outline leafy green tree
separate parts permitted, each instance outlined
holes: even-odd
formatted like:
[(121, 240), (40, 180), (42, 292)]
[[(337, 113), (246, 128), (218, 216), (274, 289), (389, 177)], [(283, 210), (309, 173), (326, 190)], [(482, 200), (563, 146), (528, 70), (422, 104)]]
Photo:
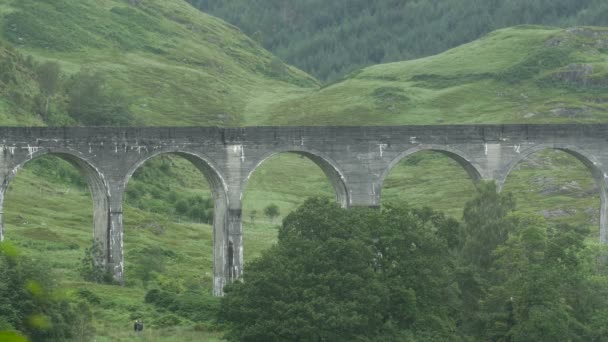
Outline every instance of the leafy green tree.
[(516, 221), (509, 215), (515, 210), (515, 201), (510, 193), (498, 193), (495, 184), (490, 182), (483, 182), (477, 185), (477, 195), (465, 204), (463, 212), (463, 237), (456, 279), (459, 285), (461, 300), (461, 309), (459, 327), (461, 334), (477, 336), (482, 335), (487, 328), (487, 321), (494, 319), (484, 316), (481, 303), (493, 281), (490, 271), (495, 259), (494, 250), (507, 240), (509, 232), (514, 230)]
[(42, 114), (46, 117), (49, 113), (49, 108), (51, 99), (55, 94), (59, 88), (61, 71), (60, 65), (56, 62), (45, 62), (36, 68), (36, 73), (37, 79), (41, 93), (44, 99), (43, 101), (43, 105), (41, 109)]
[(275, 218), (279, 216), (280, 213), (277, 205), (273, 203), (264, 208), (264, 215), (267, 217), (273, 222)]
[(584, 247), (585, 231), (563, 226), (551, 229), (542, 220), (532, 218), (520, 223), (519, 227), (495, 253), (497, 257), (493, 272), (496, 278), (491, 287), (485, 302), (487, 317), (491, 318), (488, 331), (494, 333), (487, 338), (504, 340), (510, 338), (516, 341), (532, 340), (537, 341), (578, 340), (586, 340), (582, 322), (578, 321), (571, 306), (576, 304), (578, 298), (567, 298), (572, 286), (584, 286), (585, 278), (579, 270), (580, 253)]
[(448, 303), (456, 299), (455, 288), (449, 279), (452, 267), (446, 241), (439, 232), (448, 228), (448, 224), (435, 224), (433, 220), (448, 222), (433, 216), (422, 217), (415, 210), (391, 208), (381, 211), (363, 208), (346, 210), (326, 199), (311, 199), (286, 217), (280, 230), (277, 244), (248, 266), (243, 281), (226, 286), (219, 319), (229, 325), (227, 339), (237, 341), (361, 341), (412, 340), (417, 337), (440, 340), (448, 339), (454, 327)]
[(509, 231), (513, 228), (514, 222), (507, 216), (515, 210), (515, 201), (511, 193), (498, 193), (496, 186), (493, 182), (480, 183), (477, 188), (477, 196), (465, 204), (463, 214), (465, 241), (462, 254), (465, 259), (465, 264), (471, 264), (485, 271), (492, 263), (493, 258), (492, 252), (501, 244), (507, 240)]
[(478, 195), (465, 206), (464, 214), (465, 238), (457, 276), (462, 301), (459, 325), (460, 333), (470, 339), (497, 341), (553, 341), (557, 340), (580, 341), (601, 340), (606, 337), (607, 329), (599, 328), (595, 323), (606, 317), (606, 290), (600, 288), (608, 284), (604, 264), (598, 261), (605, 255), (605, 248), (593, 248), (586, 241), (588, 229), (564, 225), (550, 226), (542, 218), (514, 213), (515, 204), (509, 194), (497, 194), (492, 184), (482, 184), (478, 190)]
[(71, 117), (85, 125), (90, 126), (125, 126), (131, 124), (134, 118), (129, 109), (129, 103), (126, 97), (122, 95), (118, 89), (113, 89), (108, 85), (104, 76), (100, 72), (90, 73), (85, 71), (77, 74), (70, 79), (68, 90), (68, 113)]

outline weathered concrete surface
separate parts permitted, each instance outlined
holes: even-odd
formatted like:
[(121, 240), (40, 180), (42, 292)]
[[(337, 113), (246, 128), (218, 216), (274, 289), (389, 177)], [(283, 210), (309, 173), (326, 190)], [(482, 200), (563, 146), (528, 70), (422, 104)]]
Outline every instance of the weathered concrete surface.
[[(607, 201), (608, 189), (608, 124), (595, 125), (462, 125), (440, 126), (350, 127), (271, 127), (225, 128), (206, 127), (176, 128), (22, 128), (0, 127), (0, 174), (3, 180), (0, 190), (0, 208), (9, 182), (25, 163), (42, 155), (53, 154), (69, 161), (80, 169), (87, 177), (94, 201), (94, 236), (104, 244), (106, 263), (120, 282), (124, 278), (122, 204), (125, 187), (134, 171), (151, 157), (167, 153), (178, 154), (188, 159), (204, 174), (211, 185), (215, 201), (214, 232), (214, 293), (220, 296), (224, 285), (242, 274), (243, 250), (241, 215), (242, 194), (251, 175), (260, 164), (276, 153), (293, 152), (308, 157), (323, 169), (335, 190), (337, 200), (344, 206), (379, 206), (383, 180), (401, 159), (419, 151), (432, 150), (446, 154), (463, 166), (473, 180), (495, 180), (501, 188), (510, 171), (518, 162), (543, 149), (558, 149), (574, 155), (591, 170), (600, 190), (601, 200), (600, 238), (603, 243), (608, 241)], [(0, 213), (0, 240), (3, 232)]]

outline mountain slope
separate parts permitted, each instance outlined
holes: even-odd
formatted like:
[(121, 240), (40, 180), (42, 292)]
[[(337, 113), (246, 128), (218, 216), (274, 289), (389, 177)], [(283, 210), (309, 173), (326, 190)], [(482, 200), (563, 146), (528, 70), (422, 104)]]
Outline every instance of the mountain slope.
[(269, 107), (270, 120), (265, 123), (334, 125), (343, 123), (346, 117), (351, 125), (380, 125), (462, 123), (542, 123), (607, 121), (608, 114), (608, 28), (586, 28), (562, 29), (532, 26), (520, 26), (493, 32), (480, 39), (437, 55), (416, 60), (377, 65), (355, 72), (338, 82)]
[(353, 70), (370, 65), (412, 59), (436, 54), (476, 39), (496, 29), (525, 24), (538, 24), (565, 27), (581, 25), (608, 26), (608, 2), (601, 0), (518, 0), (500, 1), (456, 0), (446, 1), (436, 0), (414, 1), (388, 0), (335, 0), (331, 1), (309, 0), (230, 0), (187, 0), (202, 10), (235, 24), (283, 59), (323, 80), (334, 80)]
[[(111, 87), (118, 89), (130, 100), (130, 109), (135, 115), (137, 124), (150, 125), (210, 125), (235, 126), (244, 124), (244, 109), (250, 101), (259, 99), (260, 89), (281, 96), (283, 89), (298, 89), (302, 87), (316, 87), (316, 80), (295, 68), (286, 66), (236, 28), (208, 15), (198, 12), (185, 2), (152, 0), (139, 2), (136, 6), (121, 0), (101, 1), (88, 0), (80, 1), (57, 0), (45, 2), (30, 0), (0, 0), (0, 24), (5, 39), (18, 48), (23, 55), (31, 55), (39, 62), (47, 60), (60, 62), (65, 79), (81, 70), (103, 73)], [(19, 104), (12, 101), (13, 105), (5, 109), (15, 111)]]

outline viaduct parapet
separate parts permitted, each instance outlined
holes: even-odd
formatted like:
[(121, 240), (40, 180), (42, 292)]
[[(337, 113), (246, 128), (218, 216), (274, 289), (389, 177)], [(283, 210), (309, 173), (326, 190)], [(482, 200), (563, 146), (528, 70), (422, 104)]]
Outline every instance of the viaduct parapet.
[(104, 246), (105, 262), (118, 281), (124, 280), (122, 212), (124, 191), (131, 176), (146, 160), (162, 154), (177, 154), (191, 161), (209, 181), (214, 197), (214, 294), (221, 295), (225, 284), (239, 277), (243, 271), (243, 233), (241, 221), (242, 195), (248, 180), (257, 167), (273, 155), (288, 152), (300, 154), (315, 162), (326, 174), (335, 191), (337, 201), (344, 207), (362, 206), (379, 207), (383, 181), (393, 167), (401, 160), (419, 151), (430, 150), (442, 153), (457, 161), (467, 172), (473, 181), (494, 180), (500, 189), (512, 168), (519, 162), (534, 153), (546, 149), (558, 149), (573, 155), (589, 168), (598, 186), (601, 198), (600, 241), (608, 242), (607, 206), (608, 182), (608, 124), (583, 125), (567, 124), (563, 125), (458, 125), (370, 127), (259, 127), (237, 128), (200, 127), (100, 128), (30, 128), (0, 127), (0, 174), (3, 180), (0, 190), (0, 240), (3, 236), (2, 210), (4, 195), (11, 180), (25, 163), (40, 156), (49, 154), (63, 158), (77, 167), (86, 177), (92, 194), (94, 206), (93, 234)]

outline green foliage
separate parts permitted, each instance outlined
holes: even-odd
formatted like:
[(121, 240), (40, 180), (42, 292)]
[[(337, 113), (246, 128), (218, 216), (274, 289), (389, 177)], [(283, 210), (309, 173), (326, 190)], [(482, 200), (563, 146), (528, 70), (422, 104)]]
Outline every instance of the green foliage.
[(0, 339), (1, 341), (10, 342), (27, 342), (26, 338), (20, 334), (16, 332), (12, 332), (0, 331)]
[(167, 258), (176, 258), (176, 253), (171, 250), (163, 248), (159, 246), (154, 246), (138, 250), (129, 251), (129, 253), (134, 255), (134, 263), (132, 267), (132, 274), (139, 279), (146, 285), (149, 281), (153, 280), (156, 274), (163, 273)]
[(97, 240), (93, 240), (90, 246), (84, 251), (84, 255), (80, 262), (79, 272), (83, 279), (91, 282), (100, 283), (113, 283), (113, 277), (111, 273), (107, 268), (105, 261), (105, 255), (102, 243)]
[(132, 206), (137, 208), (155, 213), (167, 215), (174, 215), (180, 218), (198, 222), (211, 224), (213, 221), (213, 213), (214, 203), (212, 198), (196, 194), (190, 194), (182, 192), (175, 192), (173, 189), (175, 182), (182, 183), (185, 181), (184, 176), (176, 173), (174, 168), (171, 167), (175, 165), (175, 159), (169, 156), (161, 156), (146, 163), (136, 170), (126, 190), (126, 201)]
[(220, 321), (228, 327), (228, 340), (258, 340), (271, 341), (294, 340), (475, 340), (510, 341), (601, 340), (607, 337), (608, 330), (597, 326), (606, 316), (608, 281), (605, 262), (606, 248), (586, 241), (589, 230), (566, 225), (548, 225), (543, 219), (514, 212), (515, 202), (511, 194), (498, 194), (493, 183), (481, 183), (474, 198), (465, 205), (462, 224), (429, 209), (405, 209), (388, 206), (380, 211), (361, 209), (344, 210), (326, 200), (311, 199), (286, 217), (280, 230), (278, 244), (249, 265), (243, 281), (227, 285), (221, 304)]
[[(0, 243), (0, 320), (3, 324), (2, 329), (9, 330), (17, 330), (35, 341), (62, 341), (73, 337), (72, 323), (75, 318), (76, 313), (67, 301), (55, 294), (56, 284), (48, 271), (50, 267), (41, 261), (33, 261), (19, 254), (15, 248), (5, 243)], [(19, 341), (19, 334), (0, 333), (4, 337)]]
[[(45, 1), (26, 0), (5, 2), (2, 11), (0, 53), (0, 119), (4, 124), (65, 126), (78, 124), (95, 125), (124, 125), (123, 116), (114, 112), (122, 106), (140, 120), (130, 124), (165, 125), (209, 125), (234, 126), (245, 124), (245, 105), (254, 101), (262, 113), (271, 98), (265, 99), (267, 94), (276, 99), (277, 92), (286, 94), (298, 89), (316, 87), (317, 81), (308, 75), (292, 67), (283, 65), (282, 73), (275, 75), (271, 70), (272, 55), (232, 26), (194, 10), (184, 1), (145, 0), (131, 6), (126, 0), (110, 0), (106, 2), (61, 0)], [(108, 117), (95, 123), (89, 115), (73, 120), (74, 111), (67, 113), (69, 89), (61, 89), (53, 98), (47, 114), (47, 98), (39, 96), (34, 65), (23, 58), (23, 63), (12, 59), (12, 53), (5, 53), (4, 48), (10, 44), (25, 49), (32, 55), (29, 61), (58, 61), (66, 77), (66, 83), (79, 70), (87, 70), (89, 74), (101, 73), (106, 81), (106, 99), (103, 111)], [(3, 78), (7, 83), (6, 89), (2, 89)], [(251, 107), (247, 112), (259, 110)]]
[(89, 303), (81, 301), (77, 303), (74, 307), (75, 314), (74, 321), (70, 323), (73, 325), (74, 335), (74, 340), (80, 342), (91, 341), (95, 334), (95, 329), (93, 325), (93, 313)]
[(497, 77), (499, 80), (511, 83), (518, 83), (539, 76), (542, 71), (554, 69), (567, 65), (572, 62), (570, 55), (575, 51), (572, 49), (562, 48), (550, 49), (542, 48), (535, 51), (530, 51), (528, 56), (522, 61), (501, 72)]
[(87, 185), (86, 180), (79, 170), (63, 159), (52, 156), (42, 156), (28, 163), (28, 168), (30, 168), (34, 174), (50, 181), (61, 184), (70, 186), (74, 186), (81, 189), (86, 189)]
[(147, 292), (145, 296), (145, 302), (154, 305), (160, 310), (165, 310), (194, 322), (211, 322), (215, 320), (219, 307), (219, 299), (212, 296), (209, 292), (196, 288), (191, 288), (179, 294), (169, 291), (157, 289), (152, 289)]
[[(566, 225), (548, 225), (542, 218), (512, 213), (515, 206), (511, 195), (497, 195), (492, 184), (480, 184), (477, 197), (466, 205), (463, 217), (465, 222), (465, 242), (461, 253), (460, 268), (457, 275), (462, 300), (460, 331), (463, 335), (476, 340), (515, 341), (595, 340), (605, 338), (605, 330), (595, 330), (593, 323), (605, 315), (605, 311), (599, 308), (606, 304), (603, 291), (593, 293), (597, 283), (608, 284), (603, 263), (597, 264), (606, 250), (591, 250), (592, 244), (585, 241), (589, 230)], [(471, 229), (476, 226), (483, 229)]]
[[(416, 86), (422, 88), (435, 89), (440, 90), (464, 84), (487, 80), (495, 78), (494, 74), (488, 73), (473, 73), (475, 74), (455, 75), (420, 74), (415, 75), (409, 80), (416, 82)], [(517, 79), (515, 78), (521, 75), (513, 75), (513, 83)]]
[(45, 62), (37, 67), (36, 71), (37, 77), (38, 82), (42, 93), (47, 96), (53, 96), (57, 92), (59, 85), (61, 70), (60, 65), (56, 62)]
[(83, 288), (81, 288), (77, 290), (77, 296), (87, 301), (88, 303), (93, 304), (101, 304), (101, 298), (90, 290)]
[(462, 252), (465, 259), (465, 264), (470, 264), (485, 270), (493, 263), (493, 251), (507, 240), (509, 232), (512, 228), (514, 224), (507, 216), (515, 209), (515, 202), (511, 193), (501, 194), (497, 193), (496, 185), (492, 182), (478, 184), (478, 192), (477, 196), (466, 204), (463, 212), (464, 232), (466, 237)]
[(275, 204), (273, 203), (264, 208), (264, 215), (270, 219), (272, 221), (274, 221), (275, 218), (279, 216), (280, 213), (279, 210), (278, 206)]
[(410, 99), (404, 92), (401, 88), (395, 87), (381, 87), (374, 90), (371, 95), (375, 100), (377, 106), (386, 110), (393, 111), (400, 107), (407, 105)]
[(60, 65), (56, 62), (47, 62), (42, 64), (37, 67), (36, 72), (37, 79), (41, 93), (43, 97), (43, 103), (40, 111), (43, 116), (47, 116), (49, 112), (49, 108), (51, 99), (55, 94), (59, 88), (61, 71)]
[[(323, 1), (317, 0), (257, 1), (237, 0), (228, 2), (219, 0), (187, 0), (195, 6), (228, 21), (243, 29), (246, 33), (262, 40), (262, 44), (281, 58), (323, 80), (334, 80), (358, 68), (369, 65), (416, 58), (435, 54), (476, 39), (482, 35), (499, 28), (524, 24), (534, 24), (558, 26), (608, 25), (608, 7), (603, 0), (532, 0), (492, 1), (462, 0), (447, 1), (433, 0), (420, 2), (389, 0), (380, 1), (354, 0)], [(516, 75), (514, 71), (504, 77)], [(523, 70), (526, 74), (532, 70)]]
[(448, 319), (450, 310), (445, 304), (455, 298), (449, 283), (450, 265), (447, 243), (438, 232), (456, 222), (443, 220), (439, 214), (426, 215), (407, 209), (390, 208), (380, 212), (367, 209), (345, 210), (325, 199), (311, 199), (286, 217), (280, 230), (278, 244), (249, 265), (243, 281), (226, 286), (219, 317), (229, 325), (228, 340), (262, 340), (266, 341), (309, 340), (349, 341), (370, 339), (379, 340), (396, 340), (408, 334), (434, 336), (437, 340), (446, 337), (453, 323)]
[(171, 327), (179, 325), (181, 322), (180, 318), (178, 316), (171, 314), (167, 314), (159, 317), (153, 321), (153, 323), (156, 327), (163, 328)]
[(120, 90), (115, 88), (110, 88), (106, 81), (105, 76), (99, 72), (91, 73), (85, 71), (77, 74), (72, 77), (69, 83), (68, 90), (68, 106), (67, 110), (69, 115), (76, 120), (87, 126), (126, 126), (133, 123), (133, 116), (129, 108), (129, 104), (126, 98), (122, 95)]
[(270, 70), (272, 74), (278, 77), (279, 77), (283, 76), (286, 72), (286, 67), (279, 57), (273, 57), (270, 63)]

